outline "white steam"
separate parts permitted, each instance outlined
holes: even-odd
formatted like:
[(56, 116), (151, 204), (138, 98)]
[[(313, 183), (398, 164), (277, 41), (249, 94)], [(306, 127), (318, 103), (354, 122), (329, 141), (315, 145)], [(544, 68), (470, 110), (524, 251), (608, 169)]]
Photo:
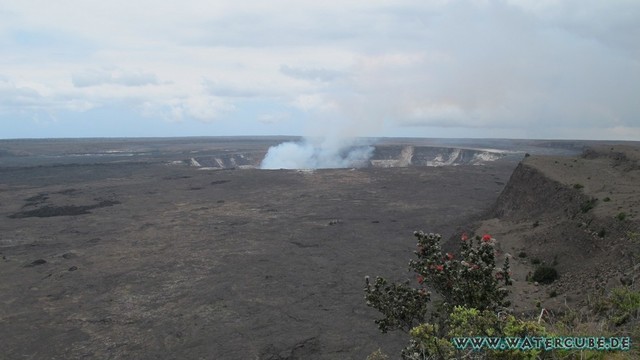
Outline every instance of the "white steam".
[(307, 138), (298, 142), (286, 142), (270, 148), (267, 153), (261, 164), (261, 169), (304, 169), (337, 168), (362, 167), (368, 165), (370, 159), (373, 154), (374, 148), (355, 139), (335, 139), (331, 138), (315, 139)]

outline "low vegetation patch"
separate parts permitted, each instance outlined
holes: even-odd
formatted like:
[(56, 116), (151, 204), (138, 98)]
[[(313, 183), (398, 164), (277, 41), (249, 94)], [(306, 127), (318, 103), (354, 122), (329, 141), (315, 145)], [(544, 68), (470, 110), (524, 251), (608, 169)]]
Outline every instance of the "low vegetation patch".
[[(508, 292), (507, 288), (511, 283), (508, 257), (501, 268), (496, 268), (494, 247), (496, 240), (489, 235), (470, 237), (462, 235), (459, 256), (443, 252), (440, 245), (441, 235), (416, 232), (417, 243), (416, 258), (410, 261), (409, 267), (416, 275), (417, 288), (410, 285), (410, 281), (391, 283), (384, 278), (378, 277), (372, 282), (366, 277), (364, 292), (367, 305), (378, 310), (384, 317), (375, 321), (382, 333), (394, 330), (402, 330), (411, 334), (411, 340), (402, 353), (403, 359), (444, 358), (455, 357), (459, 351), (454, 349), (448, 338), (455, 333), (473, 334), (466, 329), (477, 325), (468, 321), (480, 314), (487, 317), (488, 321), (497, 321), (498, 319), (490, 316), (510, 305), (507, 299)], [(437, 304), (431, 305), (431, 291), (437, 292), (443, 300)], [(497, 331), (504, 326), (500, 318), (500, 323), (496, 322), (488, 325)], [(443, 317), (439, 314), (450, 314)]]
[(594, 208), (596, 204), (598, 199), (596, 198), (592, 198), (582, 203), (580, 209), (582, 213), (586, 213), (593, 209)]
[(554, 267), (542, 265), (535, 270), (532, 276), (532, 280), (539, 283), (544, 284), (549, 284), (556, 280), (559, 276), (557, 271)]
[(608, 296), (600, 299), (593, 304), (593, 308), (595, 312), (608, 318), (611, 324), (617, 327), (625, 324), (631, 321), (638, 321), (640, 318), (640, 291), (635, 291), (627, 287), (620, 287), (612, 290)]
[[(416, 232), (417, 241), (416, 258), (410, 261), (409, 267), (415, 274), (415, 284), (409, 281), (394, 283), (378, 276), (373, 282), (366, 278), (364, 288), (366, 304), (378, 310), (383, 317), (375, 322), (383, 333), (395, 330), (402, 330), (408, 334), (408, 344), (400, 354), (403, 360), (446, 359), (618, 359), (633, 359), (640, 355), (634, 347), (629, 351), (603, 352), (592, 350), (547, 350), (535, 348), (524, 350), (493, 350), (486, 348), (480, 351), (456, 347), (453, 339), (481, 337), (506, 338), (577, 336), (632, 336), (632, 344), (640, 335), (640, 330), (630, 331), (624, 329), (636, 328), (640, 317), (640, 292), (625, 288), (614, 289), (609, 296), (599, 301), (589, 312), (607, 320), (607, 325), (601, 321), (596, 334), (587, 330), (597, 320), (582, 311), (570, 310), (557, 314), (544, 309), (540, 300), (535, 303), (539, 313), (535, 319), (520, 318), (508, 311), (507, 290), (511, 282), (508, 257), (501, 268), (496, 267), (494, 245), (496, 240), (488, 235), (472, 239), (463, 234), (459, 255), (443, 252), (440, 246), (440, 235)], [(558, 279), (558, 271), (550, 266), (540, 265), (532, 276), (532, 280), (545, 284)], [(394, 358), (378, 350), (367, 356), (367, 360), (378, 360)], [(432, 291), (438, 294), (442, 301), (432, 301)], [(555, 289), (549, 292), (549, 297), (555, 297), (559, 294)]]

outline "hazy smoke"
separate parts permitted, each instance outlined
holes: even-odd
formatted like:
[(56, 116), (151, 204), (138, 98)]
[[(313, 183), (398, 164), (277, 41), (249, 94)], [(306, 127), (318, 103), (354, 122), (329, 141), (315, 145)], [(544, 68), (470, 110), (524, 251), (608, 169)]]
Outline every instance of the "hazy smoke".
[(267, 153), (261, 164), (261, 169), (306, 169), (359, 167), (366, 166), (375, 149), (371, 145), (363, 144), (363, 140), (349, 139), (334, 139), (330, 138), (316, 139), (311, 139), (307, 138), (299, 142), (286, 142), (270, 148)]

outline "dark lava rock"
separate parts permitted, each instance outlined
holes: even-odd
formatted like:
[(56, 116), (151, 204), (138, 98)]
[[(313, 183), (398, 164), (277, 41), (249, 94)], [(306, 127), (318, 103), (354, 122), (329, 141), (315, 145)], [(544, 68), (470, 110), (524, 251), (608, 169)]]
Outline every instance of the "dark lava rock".
[(65, 259), (71, 259), (77, 257), (77, 255), (73, 253), (66, 253), (61, 256)]
[(624, 276), (619, 278), (620, 282), (620, 283), (625, 286), (629, 286), (633, 285), (633, 278), (632, 278), (628, 276)]
[(48, 194), (44, 193), (40, 193), (40, 194), (24, 199), (26, 202), (35, 203), (40, 203), (45, 201), (49, 198)]
[(114, 205), (121, 204), (118, 201), (105, 200), (93, 205), (75, 206), (71, 205), (61, 206), (45, 206), (32, 210), (19, 212), (8, 216), (10, 218), (46, 217), (65, 216), (69, 216), (89, 214), (89, 210), (105, 207), (109, 207)]
[(216, 180), (211, 182), (211, 185), (217, 185), (227, 183), (230, 181), (228, 180)]
[(69, 268), (68, 271), (74, 271), (78, 270), (78, 267), (77, 266), (73, 266)]
[(44, 264), (48, 262), (47, 261), (43, 259), (38, 259), (25, 266), (26, 267), (31, 267)]

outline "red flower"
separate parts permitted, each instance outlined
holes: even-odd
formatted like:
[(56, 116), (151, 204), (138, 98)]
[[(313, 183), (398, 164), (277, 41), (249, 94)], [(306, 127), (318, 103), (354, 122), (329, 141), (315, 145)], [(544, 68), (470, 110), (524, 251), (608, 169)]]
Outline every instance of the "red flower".
[(491, 236), (487, 234), (485, 234), (484, 236), (483, 234), (482, 241), (487, 242), (489, 242), (491, 240)]
[(463, 233), (461, 237), (462, 242), (463, 241), (467, 241), (468, 239), (468, 235), (465, 233)]
[(447, 260), (451, 260), (453, 259), (453, 255), (449, 253), (446, 253), (446, 258)]
[(443, 265), (437, 265), (436, 268), (436, 270), (441, 271), (443, 271), (444, 268)]
[(476, 270), (480, 268), (479, 267), (477, 264), (473, 264), (471, 268), (472, 270)]
[(421, 284), (424, 282), (424, 277), (420, 275), (418, 275), (417, 278), (418, 283)]

